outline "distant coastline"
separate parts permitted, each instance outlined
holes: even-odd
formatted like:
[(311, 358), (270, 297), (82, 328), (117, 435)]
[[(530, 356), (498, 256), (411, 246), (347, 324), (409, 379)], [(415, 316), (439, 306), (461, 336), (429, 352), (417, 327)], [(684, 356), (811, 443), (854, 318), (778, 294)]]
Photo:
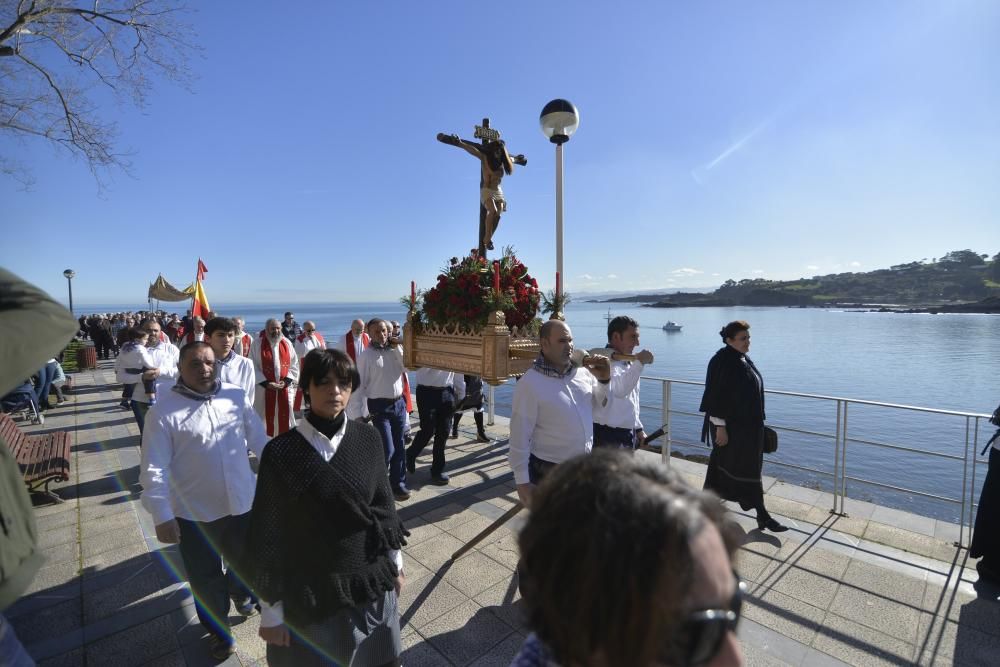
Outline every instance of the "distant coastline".
[(788, 281), (777, 281), (758, 278), (726, 281), (712, 293), (678, 292), (671, 294), (643, 294), (607, 299), (600, 303), (630, 303), (656, 308), (758, 306), (779, 306), (805, 308), (831, 308), (883, 312), (922, 313), (973, 313), (1000, 314), (1000, 252), (993, 257), (968, 250), (960, 250), (947, 253), (939, 259), (917, 261), (868, 272), (849, 272)]

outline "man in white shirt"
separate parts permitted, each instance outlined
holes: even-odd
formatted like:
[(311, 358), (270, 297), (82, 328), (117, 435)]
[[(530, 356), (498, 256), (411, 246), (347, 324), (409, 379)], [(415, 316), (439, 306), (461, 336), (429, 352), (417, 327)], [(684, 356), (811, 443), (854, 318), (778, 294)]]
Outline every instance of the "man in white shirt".
[(253, 405), (257, 386), (255, 370), (251, 360), (236, 353), (234, 348), (237, 325), (232, 319), (217, 317), (208, 321), (205, 327), (206, 342), (211, 346), (215, 356), (216, 370), (217, 376), (222, 382), (243, 388), (249, 403)]
[(415, 461), (433, 436), (434, 440), (431, 470), (431, 483), (440, 486), (449, 484), (449, 476), (444, 472), (445, 464), (445, 447), (455, 407), (465, 394), (464, 376), (456, 373), (428, 368), (421, 368), (415, 373), (417, 407), (420, 420), (420, 429), (406, 453), (406, 463), (408, 472), (415, 473)]
[[(605, 405), (595, 407), (593, 412), (594, 426), (593, 447), (610, 447), (634, 451), (646, 439), (640, 418), (639, 385), (640, 377), (645, 365), (653, 363), (653, 354), (646, 349), (637, 354), (637, 361), (612, 360), (608, 400)], [(614, 353), (630, 355), (639, 344), (639, 326), (637, 321), (627, 316), (618, 316), (609, 321), (607, 330), (608, 342), (605, 353), (610, 357)]]
[[(260, 456), (268, 439), (242, 388), (220, 382), (216, 377), (214, 353), (208, 343), (198, 342), (185, 346), (180, 356), (180, 381), (159, 395), (158, 402), (148, 411), (140, 468), (143, 507), (151, 514), (159, 542), (177, 544), (187, 572), (200, 622), (212, 634), (211, 656), (221, 661), (235, 652), (235, 642), (227, 621), (231, 597), (238, 613), (246, 617), (254, 613), (254, 600), (236, 573), (241, 570), (239, 558), (244, 545), (257, 478), (249, 466), (248, 451)], [(228, 563), (228, 573), (223, 571), (223, 558)]]
[(142, 380), (156, 380), (155, 395), (160, 396), (169, 385), (169, 380), (177, 377), (179, 352), (178, 348), (161, 335), (162, 329), (158, 320), (151, 318), (143, 321), (139, 327), (148, 333), (147, 350), (157, 368), (138, 374), (122, 373), (123, 379), (136, 383), (130, 404), (141, 434), (143, 433), (145, 417), (150, 407), (150, 399), (143, 386)]
[(269, 437), (273, 437), (289, 430), (295, 426), (296, 422), (293, 409), (296, 382), (299, 376), (299, 361), (292, 342), (282, 334), (281, 324), (274, 318), (267, 320), (264, 331), (254, 341), (251, 357), (255, 368), (255, 377), (258, 387), (255, 394), (254, 407), (263, 420)]
[(397, 500), (407, 500), (411, 496), (406, 484), (404, 429), (406, 413), (402, 376), (405, 371), (402, 348), (399, 340), (390, 338), (389, 322), (378, 318), (370, 320), (367, 327), (371, 343), (359, 357), (358, 368), (361, 382), (358, 391), (359, 397), (364, 399), (372, 419), (372, 423), (381, 437), (391, 485)]
[(606, 401), (610, 370), (607, 356), (593, 356), (584, 361), (588, 367), (577, 367), (572, 363), (573, 339), (569, 326), (558, 320), (549, 320), (542, 325), (540, 332), (541, 353), (532, 366), (518, 382), (514, 391), (510, 424), (509, 458), (520, 500), (526, 506), (530, 506), (532, 491), (547, 471), (565, 460), (591, 451), (593, 435), (593, 407), (601, 405)]

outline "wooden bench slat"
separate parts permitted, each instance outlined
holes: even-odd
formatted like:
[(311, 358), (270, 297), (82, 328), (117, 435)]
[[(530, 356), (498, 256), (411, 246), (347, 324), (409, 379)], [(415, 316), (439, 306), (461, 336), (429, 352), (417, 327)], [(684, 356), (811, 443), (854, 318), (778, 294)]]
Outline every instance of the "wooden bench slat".
[[(70, 433), (62, 431), (41, 435), (26, 435), (8, 415), (4, 414), (0, 416), (0, 432), (19, 466), (25, 482), (31, 492), (45, 485), (46, 493), (48, 485), (53, 480), (68, 481), (71, 457), (72, 438)], [(50, 493), (53, 498), (59, 498)]]

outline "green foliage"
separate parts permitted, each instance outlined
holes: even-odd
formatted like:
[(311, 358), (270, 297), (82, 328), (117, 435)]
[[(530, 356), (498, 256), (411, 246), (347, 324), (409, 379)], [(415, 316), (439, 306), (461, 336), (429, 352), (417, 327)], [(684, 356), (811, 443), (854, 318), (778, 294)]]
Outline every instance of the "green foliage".
[(708, 294), (678, 293), (664, 297), (658, 302), (665, 305), (706, 305), (721, 306), (744, 305), (817, 305), (839, 303), (933, 304), (948, 301), (978, 301), (994, 296), (1000, 296), (1000, 252), (992, 257), (969, 250), (956, 250), (944, 254), (940, 259), (909, 262), (874, 271), (832, 274), (789, 281), (776, 281), (758, 278), (737, 280), (727, 279), (715, 292)]
[(542, 310), (543, 314), (550, 315), (557, 313), (565, 313), (565, 308), (572, 300), (570, 294), (565, 292), (558, 295), (551, 289), (548, 293), (542, 294)]

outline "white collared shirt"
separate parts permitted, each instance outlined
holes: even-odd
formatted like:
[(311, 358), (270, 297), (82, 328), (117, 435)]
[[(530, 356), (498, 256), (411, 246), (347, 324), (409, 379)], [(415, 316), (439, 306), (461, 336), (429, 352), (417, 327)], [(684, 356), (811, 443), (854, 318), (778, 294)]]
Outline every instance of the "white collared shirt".
[(595, 423), (617, 428), (641, 429), (639, 394), (639, 386), (640, 376), (644, 367), (642, 363), (637, 361), (611, 361), (611, 378), (608, 388), (608, 400), (605, 406), (594, 406), (593, 419)]
[(248, 357), (241, 356), (234, 348), (225, 360), (216, 359), (216, 376), (225, 383), (232, 384), (243, 388), (251, 405), (253, 405), (256, 389), (255, 371), (253, 363)]
[(531, 367), (515, 386), (510, 420), (509, 461), (517, 484), (530, 483), (528, 466), (531, 453), (547, 462), (560, 463), (577, 455), (590, 453), (593, 441), (593, 407), (602, 405), (607, 400), (607, 385), (600, 383), (590, 371), (582, 367), (576, 368), (562, 378), (548, 377)]
[(464, 375), (452, 372), (429, 368), (419, 368), (414, 375), (414, 380), (417, 386), (436, 387), (445, 387), (452, 386), (455, 392), (455, 400), (460, 401), (465, 396), (466, 390), (465, 386)]
[[(327, 464), (336, 453), (346, 433), (347, 423), (346, 419), (339, 430), (330, 438), (318, 431), (304, 418), (295, 428), (324, 460)], [(260, 626), (265, 627), (275, 627), (283, 624), (283, 601), (269, 603), (261, 599), (261, 617)], [(390, 550), (389, 556), (395, 563), (399, 572), (403, 573), (403, 559), (401, 550)]]
[(223, 383), (219, 393), (207, 400), (190, 398), (170, 388), (158, 393), (156, 402), (146, 415), (141, 449), (140, 482), (143, 488), (141, 502), (157, 526), (176, 517), (199, 522), (210, 522), (226, 516), (238, 516), (251, 510), (257, 477), (250, 468), (248, 450), (260, 457), (268, 439), (261, 420), (247, 400), (243, 388)]
[(403, 389), (402, 374), (406, 371), (403, 361), (403, 353), (401, 345), (385, 349), (378, 349), (373, 345), (369, 345), (358, 358), (358, 368), (361, 381), (359, 389), (359, 393), (363, 399), (393, 399), (402, 396)]

